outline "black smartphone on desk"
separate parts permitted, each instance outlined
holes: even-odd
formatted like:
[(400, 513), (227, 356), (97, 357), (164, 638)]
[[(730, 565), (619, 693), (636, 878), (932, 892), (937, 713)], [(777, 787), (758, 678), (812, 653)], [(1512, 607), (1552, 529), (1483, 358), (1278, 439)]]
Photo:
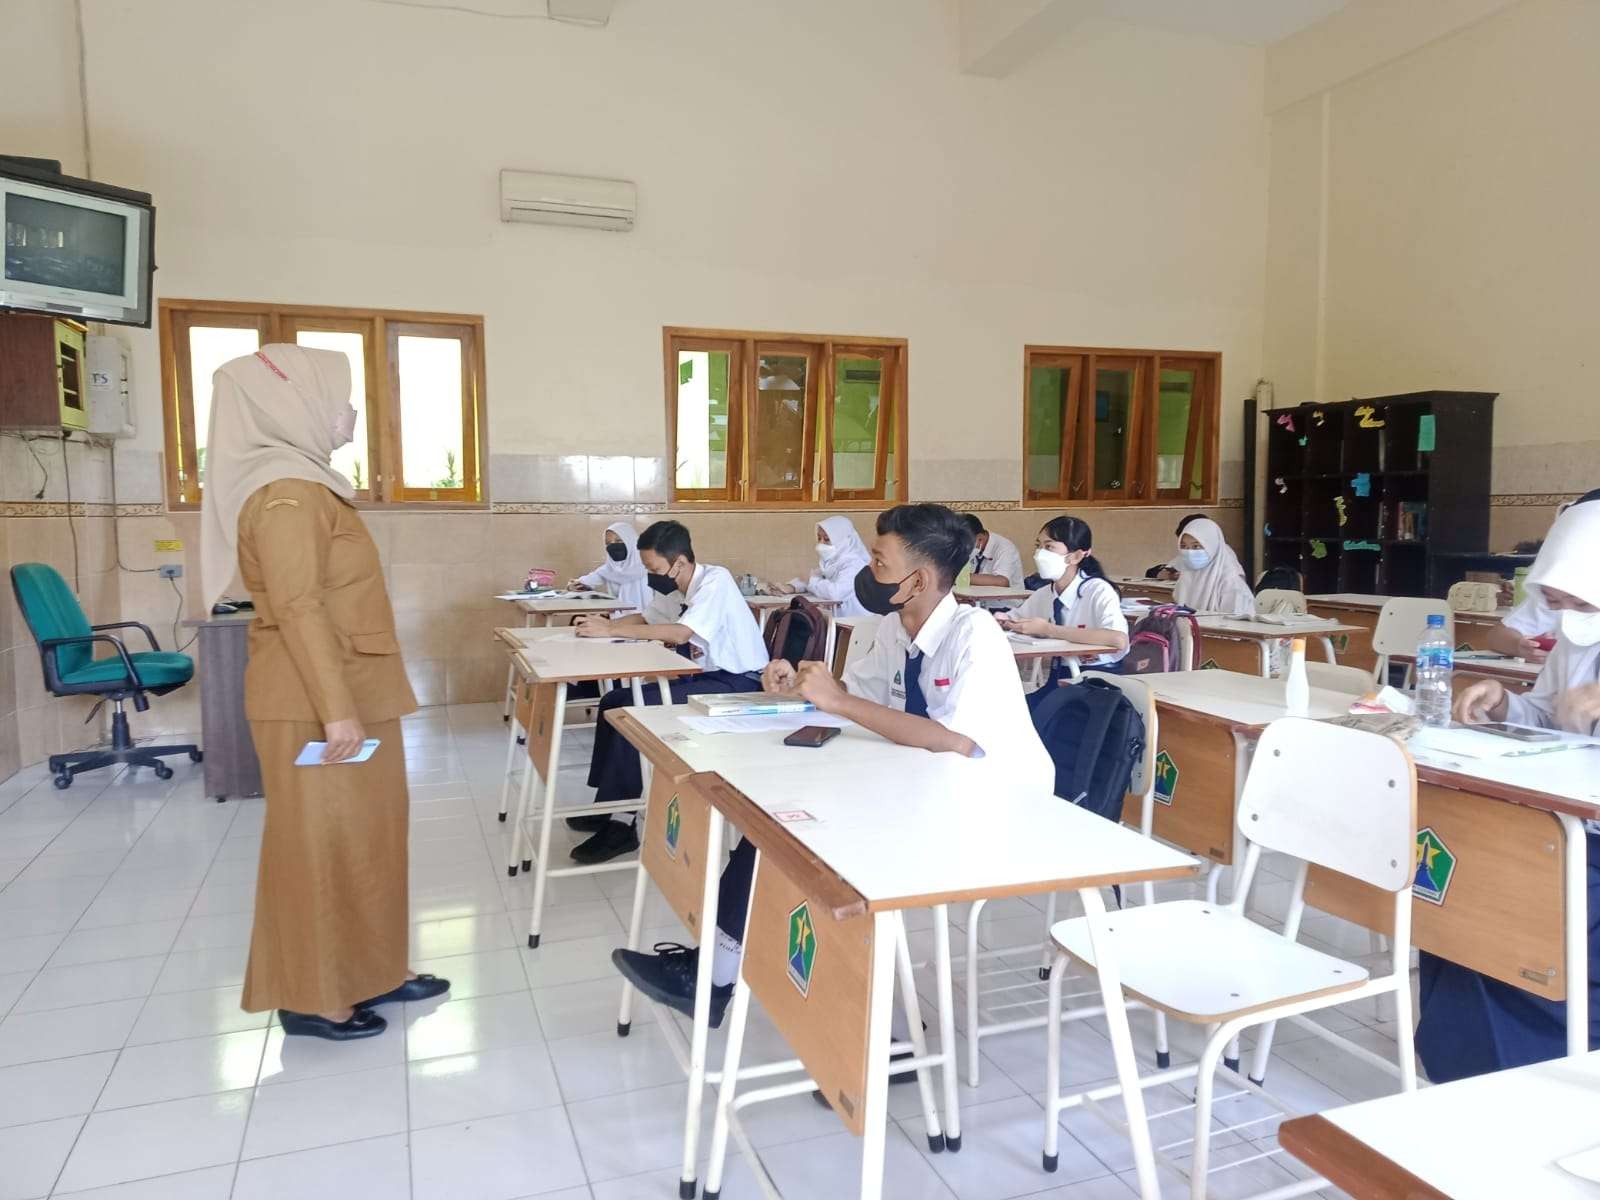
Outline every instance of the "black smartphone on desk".
[(841, 730), (837, 727), (808, 725), (797, 729), (784, 739), (784, 744), (790, 746), (813, 748), (819, 748), (840, 734)]

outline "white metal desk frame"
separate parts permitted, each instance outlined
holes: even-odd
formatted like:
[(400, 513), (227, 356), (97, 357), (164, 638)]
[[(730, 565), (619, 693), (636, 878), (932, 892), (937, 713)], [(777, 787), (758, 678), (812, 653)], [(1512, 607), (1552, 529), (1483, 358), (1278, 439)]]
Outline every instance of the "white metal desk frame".
[[(776, 778), (770, 768), (732, 767), (723, 777), (768, 812), (801, 805), (820, 819), (812, 824), (785, 824), (782, 828), (869, 901), (875, 928), (860, 1195), (865, 1200), (881, 1200), (883, 1182), (889, 1065), (887, 1048), (894, 977), (905, 908), (926, 907), (930, 896), (946, 897), (933, 905), (941, 1015), (941, 1055), (950, 1117), (956, 1116), (956, 1073), (947, 914), (948, 902), (989, 895), (1076, 889), (1092, 930), (1107, 920), (1101, 886), (1180, 876), (1194, 868), (1196, 860), (1043, 792), (995, 798), (980, 761), (925, 755), (936, 769), (912, 782), (896, 767), (868, 805), (849, 793), (869, 785), (859, 768), (837, 775), (834, 787), (816, 793), (821, 782)], [(738, 1123), (738, 1109), (810, 1089), (810, 1080), (735, 1094), (751, 993), (741, 969), (734, 991), (705, 1191), (708, 1200), (719, 1195), (729, 1133), (738, 1139), (768, 1196), (778, 1196)], [(1095, 946), (1110, 1039), (1125, 1051), (1118, 1061), (1133, 1063), (1132, 1043), (1113, 948), (1096, 938)], [(1141, 1184), (1154, 1195), (1154, 1161), (1143, 1099), (1130, 1071), (1124, 1085), (1126, 1112)], [(882, 852), (891, 839), (920, 841), (894, 856)], [(751, 899), (759, 882), (759, 851)]]
[[(550, 867), (551, 836), (555, 817), (635, 812), (645, 809), (650, 783), (650, 763), (641, 761), (643, 789), (640, 798), (557, 809), (557, 795), (561, 744), (564, 729), (567, 684), (574, 679), (630, 679), (635, 707), (645, 709), (644, 678), (655, 677), (663, 705), (671, 706), (670, 679), (700, 673), (700, 669), (659, 643), (567, 638), (564, 630), (530, 641), (526, 648), (514, 655), (513, 673), (521, 668), (535, 684), (553, 684), (556, 688), (549, 756), (543, 768), (543, 801), (538, 810), (539, 829), (537, 849), (528, 851), (536, 871), (528, 940), (531, 949), (540, 945), (545, 894), (549, 878), (636, 869), (633, 859), (557, 868)], [(537, 768), (531, 758), (525, 770), (512, 829), (508, 874), (515, 875), (519, 860), (526, 871), (531, 861), (523, 857), (526, 821)]]
[[(512, 598), (509, 602), (515, 605), (524, 615), (523, 627), (527, 628), (548, 627), (553, 626), (557, 617), (565, 616), (569, 617), (594, 613), (609, 614), (627, 610), (629, 606), (617, 600), (596, 594), (594, 599), (529, 596)], [(513, 666), (508, 672), (506, 690), (503, 699), (503, 720), (510, 721), (514, 706), (515, 671)]]
[(1247, 640), (1256, 642), (1260, 663), (1260, 675), (1265, 678), (1271, 675), (1271, 648), (1274, 643), (1282, 644), (1297, 638), (1314, 639), (1322, 646), (1325, 662), (1337, 663), (1332, 638), (1335, 634), (1361, 632), (1361, 627), (1330, 622), (1321, 622), (1283, 626), (1213, 614), (1197, 614), (1197, 622), (1203, 636), (1208, 633), (1235, 640)]

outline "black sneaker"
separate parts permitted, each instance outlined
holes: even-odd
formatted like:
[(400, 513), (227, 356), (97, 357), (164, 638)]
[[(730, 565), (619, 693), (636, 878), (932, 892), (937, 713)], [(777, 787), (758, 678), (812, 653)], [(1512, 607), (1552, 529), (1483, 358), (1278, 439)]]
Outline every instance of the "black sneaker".
[[(675, 943), (656, 943), (653, 953), (616, 949), (612, 955), (613, 963), (619, 971), (641, 994), (686, 1016), (693, 1017), (698, 963), (698, 950)], [(709, 1027), (719, 1029), (733, 991), (732, 984), (719, 987), (713, 986), (709, 1007)]]
[(578, 832), (593, 833), (599, 832), (610, 820), (609, 814), (605, 813), (577, 816), (567, 818), (565, 823), (568, 829)]
[(639, 850), (640, 846), (634, 826), (630, 823), (613, 821), (608, 818), (600, 830), (571, 850), (571, 858), (579, 864), (590, 865), (601, 863)]

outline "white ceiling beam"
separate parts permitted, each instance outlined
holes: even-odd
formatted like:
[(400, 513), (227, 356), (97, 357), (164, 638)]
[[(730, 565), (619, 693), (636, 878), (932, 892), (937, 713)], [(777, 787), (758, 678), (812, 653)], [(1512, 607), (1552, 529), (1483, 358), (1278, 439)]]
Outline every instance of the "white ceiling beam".
[(997, 78), (1010, 74), (1041, 49), (1055, 41), (1066, 31), (1102, 9), (1101, 0), (958, 0), (959, 57), (961, 70), (968, 74)]

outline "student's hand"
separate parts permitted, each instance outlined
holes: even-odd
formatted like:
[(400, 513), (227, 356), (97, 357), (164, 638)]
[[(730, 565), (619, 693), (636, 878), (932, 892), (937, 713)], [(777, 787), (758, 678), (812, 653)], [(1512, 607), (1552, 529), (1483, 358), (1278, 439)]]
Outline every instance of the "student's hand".
[(574, 624), (573, 628), (577, 636), (584, 638), (595, 638), (612, 636), (611, 621), (598, 617), (584, 617)]
[(1157, 571), (1155, 578), (1164, 581), (1176, 581), (1179, 577), (1179, 573), (1175, 570), (1169, 567), (1163, 567)]
[(1055, 628), (1052, 623), (1042, 618), (1025, 618), (1013, 622), (1012, 629), (1027, 636), (1042, 638), (1051, 638), (1057, 636)]
[(1538, 642), (1531, 638), (1523, 637), (1517, 640), (1514, 656), (1529, 662), (1541, 664), (1548, 658), (1548, 651), (1541, 647)]
[(1586, 730), (1592, 728), (1595, 722), (1600, 719), (1600, 684), (1591, 683), (1577, 686), (1562, 693), (1557, 697), (1555, 710), (1557, 722), (1562, 728), (1570, 730)]
[(807, 661), (801, 664), (792, 689), (822, 712), (836, 712), (839, 704), (849, 695), (824, 663)]
[(340, 762), (352, 757), (360, 751), (365, 739), (364, 728), (358, 719), (351, 718), (324, 724), (326, 746), (320, 762), (324, 765)]
[(1463, 725), (1505, 720), (1507, 706), (1505, 690), (1499, 682), (1491, 679), (1484, 679), (1473, 682), (1456, 697), (1453, 707), (1455, 719)]
[(796, 590), (793, 586), (785, 583), (773, 583), (770, 587), (770, 594), (777, 595), (788, 595), (795, 594)]
[(764, 692), (772, 693), (787, 693), (793, 691), (797, 676), (794, 668), (787, 660), (777, 659), (770, 662), (763, 671), (761, 680)]
[(566, 590), (573, 591), (581, 591), (585, 590), (585, 586), (580, 579), (575, 578), (568, 581), (566, 585)]

